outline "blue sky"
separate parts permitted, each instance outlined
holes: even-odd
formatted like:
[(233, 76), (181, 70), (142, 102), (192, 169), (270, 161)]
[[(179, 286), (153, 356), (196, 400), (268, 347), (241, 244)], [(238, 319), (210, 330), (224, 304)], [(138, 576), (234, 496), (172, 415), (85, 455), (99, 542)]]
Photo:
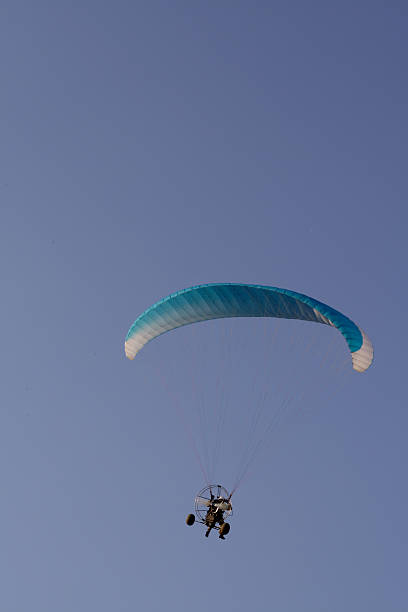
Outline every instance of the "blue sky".
[[(2, 543), (0, 555), (2, 609), (14, 612), (208, 609), (211, 602), (227, 610), (402, 612), (408, 608), (406, 589), (406, 348), (407, 106), (407, 12), (404, 2), (90, 2), (6, 2), (0, 8), (1, 92), (0, 170), (2, 314), (0, 461)], [(214, 333), (180, 331), (154, 342), (132, 363), (126, 360), (122, 345), (129, 326), (139, 313), (166, 294), (197, 283), (220, 281), (263, 283), (295, 289), (329, 303), (357, 321), (374, 341), (376, 361), (365, 376), (356, 376), (328, 403), (317, 392), (310, 410), (281, 428), (236, 497), (234, 521), (228, 541), (205, 540), (199, 527), (187, 528), (184, 523), (203, 478), (158, 373), (179, 372), (173, 381), (185, 410), (193, 393), (192, 378), (182, 374), (196, 334), (212, 356), (223, 346)], [(252, 349), (250, 365), (270, 382), (265, 338), (259, 355)], [(194, 378), (209, 385), (217, 363), (216, 356)], [(238, 420), (228, 427), (228, 445), (246, 432)], [(234, 392), (238, 412), (246, 413), (246, 396)], [(245, 376), (240, 376), (236, 389), (245, 389)]]

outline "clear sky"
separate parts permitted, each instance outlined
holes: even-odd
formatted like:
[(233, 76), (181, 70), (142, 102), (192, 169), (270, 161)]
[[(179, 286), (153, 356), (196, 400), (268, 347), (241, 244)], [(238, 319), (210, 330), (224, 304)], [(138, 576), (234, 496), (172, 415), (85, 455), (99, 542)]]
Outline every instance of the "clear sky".
[[(2, 332), (0, 406), (0, 481), (1, 485), (0, 608), (8, 612), (81, 612), (205, 610), (304, 612), (403, 612), (407, 610), (406, 372), (407, 156), (407, 8), (405, 2), (349, 1), (95, 1), (67, 2), (3, 0), (0, 11), (0, 244)], [(133, 363), (126, 360), (122, 344), (129, 326), (140, 312), (168, 293), (197, 283), (219, 281), (262, 283), (295, 289), (331, 304), (356, 320), (373, 340), (377, 358), (367, 374), (354, 377), (331, 402), (320, 402), (280, 431), (235, 499), (236, 511), (229, 540), (205, 539), (199, 526), (187, 528), (184, 521), (204, 480), (157, 373), (185, 362), (181, 330), (155, 341)], [(186, 400), (192, 396), (191, 377), (179, 376)], [(237, 426), (227, 428), (230, 441), (245, 433)], [(263, 358), (253, 348), (250, 361), (255, 370)], [(210, 386), (213, 364), (201, 374)]]

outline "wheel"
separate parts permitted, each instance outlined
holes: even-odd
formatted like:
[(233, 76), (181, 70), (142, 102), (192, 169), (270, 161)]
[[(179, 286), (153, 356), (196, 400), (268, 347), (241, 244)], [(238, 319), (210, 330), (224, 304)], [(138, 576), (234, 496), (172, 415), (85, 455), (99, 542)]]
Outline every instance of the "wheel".
[(222, 524), (219, 529), (219, 534), (220, 536), (224, 536), (228, 534), (230, 530), (230, 524), (226, 522)]
[(194, 524), (195, 520), (195, 515), (193, 514), (189, 514), (186, 519), (186, 523), (187, 525), (192, 526)]

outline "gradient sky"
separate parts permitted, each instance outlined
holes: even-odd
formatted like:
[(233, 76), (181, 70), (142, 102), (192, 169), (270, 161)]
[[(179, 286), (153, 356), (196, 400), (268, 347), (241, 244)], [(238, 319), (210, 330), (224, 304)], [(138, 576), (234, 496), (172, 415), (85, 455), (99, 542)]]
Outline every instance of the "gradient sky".
[[(406, 372), (407, 156), (407, 7), (405, 2), (250, 1), (97, 1), (65, 2), (4, 0), (0, 10), (1, 93), (0, 204), (2, 302), (0, 465), (1, 501), (0, 608), (8, 612), (81, 612), (207, 610), (305, 612), (403, 612), (407, 610)], [(367, 374), (355, 378), (336, 397), (283, 428), (235, 499), (236, 513), (228, 541), (205, 539), (199, 526), (187, 528), (183, 522), (203, 479), (156, 372), (183, 362), (185, 355), (176, 333), (153, 343), (132, 363), (126, 360), (122, 341), (137, 314), (168, 293), (197, 283), (217, 281), (252, 282), (292, 288), (329, 303), (357, 321), (373, 340), (377, 358)], [(191, 379), (184, 376), (185, 396), (191, 397)], [(244, 432), (229, 427), (228, 435), (236, 440)]]

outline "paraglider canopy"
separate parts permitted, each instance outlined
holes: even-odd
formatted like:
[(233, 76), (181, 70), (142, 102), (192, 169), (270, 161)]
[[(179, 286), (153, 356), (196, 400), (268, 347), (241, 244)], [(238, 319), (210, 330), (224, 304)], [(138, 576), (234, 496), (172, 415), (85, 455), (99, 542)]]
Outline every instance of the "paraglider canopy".
[(217, 283), (199, 285), (176, 292), (154, 304), (138, 317), (131, 327), (126, 337), (125, 348), (126, 356), (132, 360), (145, 344), (163, 333), (185, 325), (212, 319), (235, 317), (272, 317), (290, 319), (296, 319), (329, 325), (338, 329), (345, 339), (350, 350), (354, 371), (365, 372), (373, 361), (373, 347), (368, 337), (352, 320), (330, 306), (303, 294), (288, 289), (258, 285), (227, 283)]

